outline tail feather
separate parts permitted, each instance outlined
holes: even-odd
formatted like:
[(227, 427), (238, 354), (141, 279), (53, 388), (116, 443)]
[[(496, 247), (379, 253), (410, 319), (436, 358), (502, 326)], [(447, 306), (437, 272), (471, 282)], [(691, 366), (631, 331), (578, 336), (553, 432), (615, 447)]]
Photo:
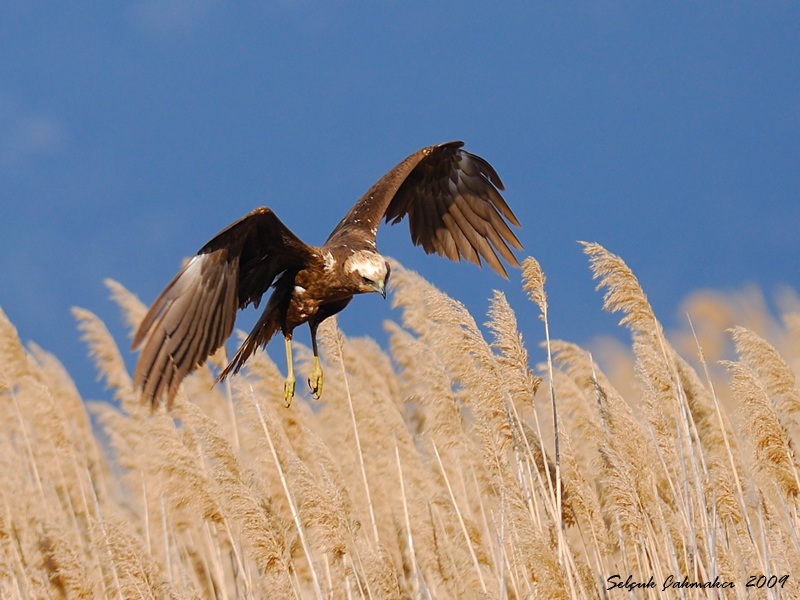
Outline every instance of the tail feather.
[(277, 306), (268, 306), (250, 333), (227, 365), (220, 373), (216, 379), (215, 384), (220, 382), (230, 375), (237, 374), (252, 354), (260, 347), (264, 347), (280, 329)]

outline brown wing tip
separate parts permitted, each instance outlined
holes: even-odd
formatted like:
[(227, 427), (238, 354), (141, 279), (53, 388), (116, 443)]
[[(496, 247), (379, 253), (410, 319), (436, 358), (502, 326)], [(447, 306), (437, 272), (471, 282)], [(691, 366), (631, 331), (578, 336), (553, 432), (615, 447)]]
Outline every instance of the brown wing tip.
[(142, 345), (147, 335), (148, 332), (141, 324), (137, 329), (135, 333), (131, 342), (130, 349), (131, 351), (135, 351), (139, 349)]
[[(487, 261), (495, 272), (505, 279), (509, 281), (509, 276), (507, 271), (501, 260), (495, 255), (495, 261), (491, 262)], [(503, 257), (508, 263), (510, 266), (518, 268), (520, 267), (518, 260), (515, 255), (507, 256), (504, 253)]]
[[(509, 276), (505, 268), (502, 263), (498, 260), (496, 256), (494, 261), (491, 261), (484, 256), (483, 258), (493, 271), (504, 279), (509, 281)], [(480, 268), (484, 268), (482, 263), (478, 265)]]
[(169, 411), (173, 405), (179, 389), (182, 378), (178, 381), (173, 380), (168, 383), (165, 391), (164, 386), (163, 377), (156, 377), (155, 381), (150, 381), (146, 378), (140, 382), (135, 382), (134, 387), (134, 393), (138, 398), (142, 405), (149, 405), (151, 412), (155, 412), (161, 406), (163, 397), (165, 397), (166, 410)]

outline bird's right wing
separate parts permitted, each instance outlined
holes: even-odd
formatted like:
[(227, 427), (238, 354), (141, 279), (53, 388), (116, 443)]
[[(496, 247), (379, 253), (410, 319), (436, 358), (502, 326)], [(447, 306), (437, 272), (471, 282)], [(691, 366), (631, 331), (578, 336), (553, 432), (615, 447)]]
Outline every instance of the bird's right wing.
[(155, 407), (166, 391), (168, 406), (173, 399), (182, 380), (222, 345), (232, 332), (237, 310), (251, 303), (257, 306), (262, 296), (281, 272), (302, 268), (313, 257), (313, 250), (292, 233), (269, 208), (262, 206), (221, 231), (191, 258), (155, 300), (135, 334), (132, 348), (144, 345), (134, 373), (134, 387), (141, 391), (142, 399)]
[(409, 156), (387, 173), (364, 194), (332, 232), (326, 244), (353, 248), (375, 246), (376, 233), (382, 218), (393, 224), (408, 216), (412, 242), (423, 247), (426, 253), (437, 253), (455, 261), (464, 259), (479, 265), (483, 259), (500, 275), (508, 277), (501, 258), (513, 266), (519, 266), (512, 249), (522, 249), (521, 244), (508, 225), (519, 226), (518, 220), (499, 192), (504, 187), (497, 173), (486, 160), (462, 149), (462, 142), (449, 142), (424, 148)]

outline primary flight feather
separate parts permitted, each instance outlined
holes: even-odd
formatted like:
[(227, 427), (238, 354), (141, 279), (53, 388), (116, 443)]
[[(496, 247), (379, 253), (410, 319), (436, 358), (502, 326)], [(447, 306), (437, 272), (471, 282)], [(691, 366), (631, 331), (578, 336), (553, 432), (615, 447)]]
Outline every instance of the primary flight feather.
[(320, 322), (344, 309), (355, 294), (373, 292), (384, 294), (390, 266), (376, 249), (376, 234), (381, 221), (396, 223), (407, 215), (413, 243), (457, 262), (463, 258), (480, 266), (482, 258), (500, 275), (508, 277), (501, 259), (517, 267), (519, 263), (511, 250), (522, 246), (508, 225), (520, 226), (517, 219), (500, 194), (504, 186), (494, 169), (483, 159), (462, 149), (463, 142), (451, 142), (423, 148), (399, 163), (368, 190), (337, 225), (322, 246), (310, 246), (295, 236), (268, 207), (258, 208), (221, 231), (192, 257), (155, 300), (133, 337), (133, 348), (143, 346), (134, 374), (135, 387), (154, 408), (165, 394), (169, 407), (182, 380), (221, 346), (232, 333), (237, 310), (253, 304), (257, 307), (268, 288), (274, 287), (261, 317), (218, 379), (239, 371), (254, 351), (265, 344), (280, 330), (284, 336), (288, 371), (283, 395), (288, 406), (296, 390), (291, 348), (293, 329), (306, 322), (310, 327), (314, 362), (308, 382), (313, 394), (321, 395), (323, 378), (317, 350), (316, 333)]

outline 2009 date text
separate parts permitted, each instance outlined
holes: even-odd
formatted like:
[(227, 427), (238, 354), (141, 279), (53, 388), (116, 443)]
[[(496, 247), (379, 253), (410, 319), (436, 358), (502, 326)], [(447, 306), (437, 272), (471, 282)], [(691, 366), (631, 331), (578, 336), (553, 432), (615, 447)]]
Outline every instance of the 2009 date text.
[(746, 587), (767, 588), (773, 588), (778, 584), (782, 589), (789, 578), (789, 575), (778, 576), (774, 575), (767, 577), (763, 575), (752, 575), (747, 579)]

